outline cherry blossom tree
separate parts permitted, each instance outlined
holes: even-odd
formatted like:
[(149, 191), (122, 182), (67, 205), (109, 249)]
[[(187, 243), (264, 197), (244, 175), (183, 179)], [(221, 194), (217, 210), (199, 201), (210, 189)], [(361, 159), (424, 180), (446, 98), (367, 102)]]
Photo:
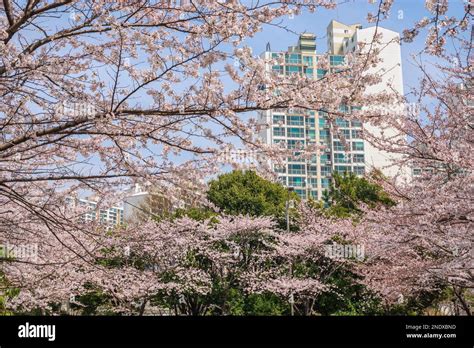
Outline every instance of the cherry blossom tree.
[[(212, 290), (213, 282), (229, 282), (231, 276), (237, 276), (233, 269), (238, 265), (247, 267), (259, 249), (250, 245), (270, 233), (275, 224), (269, 218), (222, 217), (218, 221), (211, 219), (198, 221), (185, 217), (173, 220), (150, 221), (106, 231), (93, 224), (88, 228), (96, 228), (96, 233), (71, 235), (67, 233), (60, 236), (39, 233), (30, 242), (40, 246), (38, 252), (33, 255), (12, 255), (3, 267), (8, 277), (9, 285), (19, 290), (17, 295), (9, 299), (8, 306), (19, 311), (42, 310), (46, 313), (55, 313), (65, 310), (57, 305), (66, 302), (81, 307), (80, 297), (94, 291), (100, 293), (106, 300), (105, 311), (123, 314), (143, 314), (148, 305), (153, 306), (157, 298), (173, 308), (175, 314), (202, 315), (207, 313), (210, 304), (206, 297)], [(80, 255), (69, 247), (67, 238), (76, 238), (72, 244), (80, 243), (88, 253)]]
[[(473, 172), (472, 141), (473, 137), (472, 46), (472, 29), (467, 24), (472, 15), (472, 5), (465, 3), (465, 14), (460, 18), (448, 17), (448, 1), (426, 1), (426, 8), (432, 16), (425, 17), (412, 28), (404, 32), (404, 41), (409, 42), (424, 30), (428, 32), (425, 49), (414, 60), (422, 75), (419, 86), (410, 90), (411, 100), (406, 97), (402, 99), (405, 105), (412, 105), (415, 99), (415, 107), (408, 107), (402, 112), (392, 112), (364, 114), (397, 130), (401, 137), (377, 136), (366, 135), (368, 140), (380, 149), (402, 155), (397, 163), (402, 170), (413, 171), (414, 175), (402, 180), (379, 179), (378, 183), (398, 202), (395, 206), (366, 211), (363, 221), (354, 228), (353, 236), (366, 246), (367, 259), (361, 269), (367, 284), (381, 294), (386, 301), (391, 303), (424, 290), (451, 287), (464, 312), (470, 314), (470, 305), (465, 297), (465, 291), (471, 291), (474, 283), (472, 271), (473, 191)], [(448, 48), (447, 39), (455, 49)]]

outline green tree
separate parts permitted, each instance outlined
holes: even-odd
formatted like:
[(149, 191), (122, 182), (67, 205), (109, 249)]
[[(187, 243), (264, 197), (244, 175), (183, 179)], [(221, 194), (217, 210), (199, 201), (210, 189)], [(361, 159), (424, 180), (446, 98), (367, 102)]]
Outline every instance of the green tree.
[(281, 226), (285, 226), (285, 219), (286, 203), (288, 199), (299, 201), (297, 194), (289, 191), (279, 183), (272, 182), (261, 177), (254, 171), (235, 170), (233, 172), (220, 175), (217, 179), (210, 182), (207, 196), (208, 200), (217, 206), (225, 213), (235, 215), (241, 214), (255, 216), (274, 216)]
[[(359, 177), (352, 173), (345, 173), (342, 175), (334, 172), (333, 181), (329, 189), (324, 192), (323, 197), (324, 204), (327, 209), (327, 214), (339, 217), (348, 217), (355, 214), (357, 215), (361, 213), (359, 207), (360, 203), (366, 203), (369, 207), (374, 208), (378, 205), (393, 206), (395, 203), (383, 189), (380, 185), (374, 183), (363, 177)], [(370, 174), (374, 177), (381, 174), (377, 172)]]

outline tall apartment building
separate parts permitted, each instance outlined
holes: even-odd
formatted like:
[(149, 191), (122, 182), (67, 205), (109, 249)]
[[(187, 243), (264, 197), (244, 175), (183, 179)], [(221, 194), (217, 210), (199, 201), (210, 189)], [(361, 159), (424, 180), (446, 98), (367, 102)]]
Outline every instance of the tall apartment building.
[(119, 225), (123, 224), (124, 220), (124, 210), (122, 205), (118, 205), (105, 209), (98, 209), (97, 202), (91, 199), (78, 199), (78, 205), (86, 208), (86, 212), (82, 217), (85, 222), (98, 221), (102, 224), (112, 226)]
[(99, 209), (97, 200), (93, 197), (83, 198), (79, 198), (71, 196), (66, 198), (66, 202), (67, 206), (73, 209), (77, 207), (85, 210), (80, 217), (80, 221), (84, 222), (88, 222), (97, 221), (102, 224), (110, 226), (120, 225), (124, 223), (124, 213), (123, 204), (117, 204), (109, 208), (104, 209), (104, 208)]
[[(341, 118), (335, 121), (340, 132), (335, 132), (324, 111), (290, 110), (281, 109), (261, 112), (259, 116), (260, 122), (272, 126), (263, 130), (259, 135), (268, 144), (276, 144), (284, 142), (289, 149), (294, 149), (301, 145), (321, 144), (325, 146), (324, 150), (316, 152), (312, 159), (301, 159), (297, 155), (287, 158), (284, 165), (277, 167), (274, 163), (270, 163), (283, 185), (294, 188), (295, 192), (303, 198), (321, 199), (324, 190), (329, 187), (332, 173), (352, 172), (358, 175), (363, 175), (374, 168), (379, 168), (388, 176), (394, 176), (399, 169), (392, 164), (396, 156), (379, 150), (362, 139), (362, 124), (357, 121), (348, 121)], [(269, 44), (262, 57), (266, 59), (284, 57), (284, 64), (270, 66), (266, 69), (282, 74), (303, 74), (316, 79), (323, 77), (326, 71), (318, 67), (318, 55), (316, 51), (316, 36), (305, 32), (299, 38), (297, 45), (290, 47), (284, 52), (272, 52)], [(327, 29), (329, 61), (332, 70), (344, 63), (345, 55), (358, 49), (358, 42), (370, 42), (374, 36), (376, 28), (372, 27), (364, 29), (359, 24), (347, 25), (332, 20)], [(384, 71), (381, 83), (371, 87), (367, 93), (377, 93), (386, 88), (386, 84), (390, 83), (397, 92), (403, 93), (400, 46), (397, 40), (400, 34), (378, 26), (377, 33), (382, 33), (382, 49), (380, 55), (383, 61), (370, 71)], [(340, 105), (341, 111), (350, 113), (354, 107), (346, 105)], [(380, 130), (365, 124), (364, 128), (375, 134)], [(344, 138), (349, 147), (343, 146), (340, 136)], [(394, 104), (393, 108), (404, 108)]]

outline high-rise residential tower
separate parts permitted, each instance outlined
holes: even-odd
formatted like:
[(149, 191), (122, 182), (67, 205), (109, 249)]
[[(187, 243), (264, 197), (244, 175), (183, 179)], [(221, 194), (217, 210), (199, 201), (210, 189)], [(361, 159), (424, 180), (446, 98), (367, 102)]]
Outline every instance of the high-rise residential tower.
[[(288, 158), (283, 166), (271, 165), (285, 186), (294, 188), (296, 193), (303, 198), (321, 199), (324, 190), (329, 187), (332, 173), (352, 172), (358, 175), (363, 175), (376, 167), (389, 176), (395, 175), (399, 169), (392, 164), (396, 156), (377, 149), (368, 142), (362, 139), (362, 126), (361, 122), (335, 119), (339, 132), (335, 132), (332, 125), (328, 121), (324, 111), (291, 110), (281, 109), (261, 112), (259, 116), (261, 123), (272, 124), (258, 135), (268, 144), (276, 144), (284, 142), (289, 149), (302, 145), (321, 144), (326, 148), (318, 152), (310, 159), (302, 159), (297, 156)], [(385, 89), (388, 83), (398, 93), (403, 94), (403, 90), (399, 34), (388, 29), (371, 27), (363, 29), (360, 24), (346, 25), (332, 20), (327, 29), (328, 50), (331, 69), (337, 69), (337, 66), (343, 64), (346, 55), (359, 49), (358, 43), (371, 41), (376, 32), (382, 34), (380, 56), (382, 60), (376, 67), (370, 68), (369, 72), (383, 72), (382, 82), (369, 88), (368, 93), (377, 93)], [(323, 77), (326, 71), (318, 67), (318, 55), (316, 51), (316, 38), (314, 34), (305, 33), (300, 35), (297, 45), (290, 47), (284, 52), (272, 52), (269, 44), (262, 57), (266, 59), (284, 57), (284, 64), (269, 66), (267, 68), (280, 74), (289, 74), (300, 73), (316, 79)], [(364, 124), (364, 128), (374, 134), (381, 130)], [(341, 111), (350, 113), (353, 107), (341, 104)], [(393, 105), (392, 111), (403, 106)], [(342, 143), (340, 137), (344, 137), (346, 145)], [(391, 133), (386, 128), (383, 134)]]

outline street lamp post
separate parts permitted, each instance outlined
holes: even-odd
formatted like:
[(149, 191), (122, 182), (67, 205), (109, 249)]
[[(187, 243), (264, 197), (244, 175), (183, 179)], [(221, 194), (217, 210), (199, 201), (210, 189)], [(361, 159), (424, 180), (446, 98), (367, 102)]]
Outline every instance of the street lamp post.
[[(291, 232), (290, 231), (290, 219), (289, 215), (290, 203), (294, 203), (293, 202), (290, 198), (290, 193), (294, 191), (294, 187), (289, 187), (288, 190), (288, 194), (286, 204), (286, 221), (287, 233)], [(294, 316), (294, 299), (293, 294), (291, 294), (290, 299), (290, 304), (291, 316)], [(289, 264), (290, 270), (290, 276), (292, 276), (292, 264), (290, 260), (290, 266)], [(293, 207), (292, 205), (291, 208)]]
[(292, 200), (290, 200), (290, 193), (294, 191), (294, 189), (293, 187), (289, 187), (287, 192), (288, 192), (286, 204), (286, 224), (288, 234), (290, 231), (290, 224), (289, 209), (293, 206), (290, 206), (292, 202)]

